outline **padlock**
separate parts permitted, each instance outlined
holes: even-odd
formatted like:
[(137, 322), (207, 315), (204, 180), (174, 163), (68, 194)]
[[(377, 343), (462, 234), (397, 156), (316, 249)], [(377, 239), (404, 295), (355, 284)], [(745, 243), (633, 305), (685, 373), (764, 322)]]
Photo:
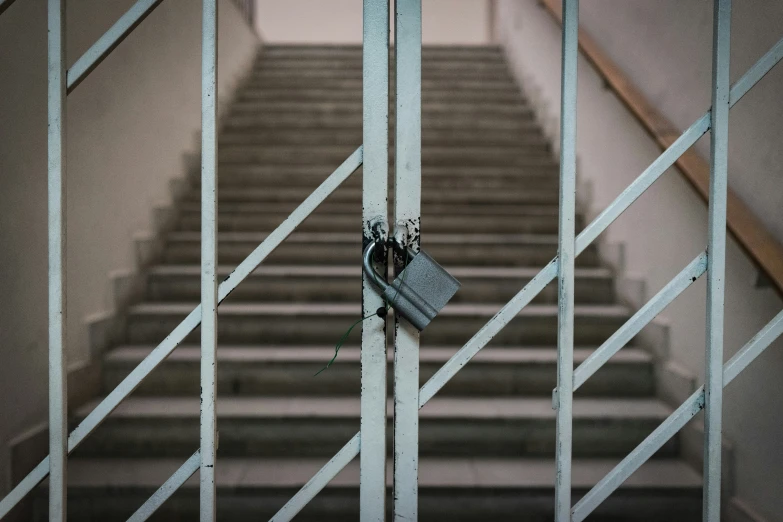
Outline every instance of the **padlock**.
[(460, 283), (436, 262), (424, 251), (416, 253), (407, 248), (408, 264), (396, 279), (390, 285), (376, 273), (372, 265), (373, 257), (377, 242), (370, 242), (365, 249), (363, 257), (363, 269), (367, 276), (381, 290), (383, 299), (421, 332), (432, 321), (459, 289)]

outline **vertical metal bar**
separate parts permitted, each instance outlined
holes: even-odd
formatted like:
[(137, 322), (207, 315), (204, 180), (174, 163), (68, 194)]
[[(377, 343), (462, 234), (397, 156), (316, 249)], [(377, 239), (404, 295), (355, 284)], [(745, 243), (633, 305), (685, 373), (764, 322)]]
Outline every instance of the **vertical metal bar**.
[[(396, 233), (404, 234), (405, 245), (418, 252), (420, 245), (421, 157), (421, 55), (422, 17), (421, 0), (396, 0), (395, 34), (396, 52), (395, 212)], [(393, 514), (395, 522), (418, 520), (419, 341), (419, 331), (406, 320), (395, 316), (394, 401), (394, 476)], [(405, 260), (396, 255), (400, 269)]]
[[(389, 35), (389, 0), (363, 0), (363, 134), (364, 156), (363, 179), (363, 246), (388, 232), (387, 215), (388, 175)], [(362, 522), (376, 522), (385, 520), (386, 482), (386, 333), (385, 318), (373, 316), (385, 304), (365, 275), (363, 276), (363, 317), (372, 316), (362, 323), (361, 383), (360, 518)], [(382, 275), (386, 273), (386, 258), (377, 267)]]
[(730, 86), (729, 77), (731, 0), (714, 0), (713, 47), (712, 110), (711, 152), (710, 161), (711, 169), (709, 203), (707, 297), (707, 341), (705, 363), (705, 422), (703, 520), (720, 522), (721, 474), (721, 449), (723, 374), (723, 355), (726, 233), (728, 125)]
[(67, 474), (67, 396), (65, 343), (66, 335), (66, 151), (65, 127), (66, 105), (65, 28), (65, 2), (61, 0), (49, 0), (48, 5), (48, 272), (49, 356), (49, 439), (50, 471), (49, 494), (49, 517), (52, 522), (66, 520)]
[(559, 522), (570, 521), (571, 513), (572, 406), (573, 386), (575, 238), (576, 172), (577, 72), (578, 18), (578, 0), (563, 0), (562, 67), (561, 90), (560, 182), (559, 208), (558, 271), (558, 355), (557, 388), (554, 404), (557, 409), (556, 426), (556, 445), (555, 520)]
[(217, 0), (203, 0), (202, 57), (202, 189), (201, 294), (201, 398), (200, 433), (200, 522), (214, 522), (216, 516), (215, 501), (215, 470), (217, 433), (216, 420), (216, 392), (217, 308), (218, 304), (217, 277), (217, 117)]

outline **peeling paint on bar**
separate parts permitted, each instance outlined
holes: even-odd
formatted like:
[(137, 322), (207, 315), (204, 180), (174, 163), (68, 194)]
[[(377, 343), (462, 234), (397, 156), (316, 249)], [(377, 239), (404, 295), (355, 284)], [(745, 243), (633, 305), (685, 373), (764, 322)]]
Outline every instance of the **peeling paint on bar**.
[[(362, 246), (374, 240), (371, 222), (388, 229), (389, 101), (389, 82), (390, 0), (363, 0), (363, 136), (364, 158), (362, 189)], [(362, 274), (362, 317), (368, 317), (362, 324), (361, 347), (361, 377), (360, 422), (363, 441), (361, 446), (359, 502), (361, 522), (383, 522), (386, 514), (386, 483), (387, 363), (386, 320), (374, 313), (385, 304), (367, 276)], [(387, 274), (386, 258), (375, 266), (381, 274)], [(361, 252), (357, 252), (357, 264), (361, 259)]]
[[(395, 192), (395, 224), (405, 236), (406, 246), (418, 251), (420, 246), (421, 198), (421, 69), (422, 9), (421, 0), (396, 0), (395, 32), (396, 64), (396, 83)], [(418, 511), (419, 421), (418, 417), (419, 377), (419, 332), (411, 323), (395, 314), (394, 377), (394, 406), (393, 517), (394, 522), (418, 521)]]

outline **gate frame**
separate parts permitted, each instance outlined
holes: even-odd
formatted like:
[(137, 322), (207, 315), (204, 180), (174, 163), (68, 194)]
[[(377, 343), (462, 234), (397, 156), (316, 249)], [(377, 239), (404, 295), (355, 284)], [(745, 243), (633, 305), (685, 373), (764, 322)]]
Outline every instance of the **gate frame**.
[[(563, 0), (563, 75), (562, 84), (559, 255), (500, 309), (424, 386), (395, 368), (395, 382), (404, 391), (395, 398), (395, 434), (418, 427), (418, 411), (554, 278), (558, 277), (558, 386), (553, 394), (553, 406), (557, 411), (556, 521), (581, 521), (702, 409), (706, 410), (704, 520), (717, 522), (720, 516), (722, 392), (730, 382), (783, 333), (783, 310), (724, 365), (723, 339), (726, 215), (728, 110), (783, 58), (783, 38), (732, 86), (729, 82), (730, 0), (714, 0), (712, 108), (697, 120), (577, 236), (574, 232), (578, 0)], [(138, 0), (68, 71), (64, 64), (64, 0), (48, 0), (48, 161), (50, 454), (0, 502), (0, 519), (49, 475), (50, 521), (66, 520), (67, 456), (201, 323), (202, 327), (202, 401), (200, 448), (128, 520), (144, 521), (197, 470), (201, 470), (200, 511), (202, 522), (215, 520), (215, 451), (217, 443), (215, 396), (217, 306), (347, 178), (367, 160), (363, 185), (363, 242), (387, 238), (389, 0), (364, 0), (364, 143), (309, 196), (218, 286), (216, 272), (217, 149), (216, 104), (217, 56), (217, 0), (203, 0), (202, 67), (202, 302), (67, 436), (66, 362), (64, 352), (65, 322), (65, 97), (163, 0)], [(708, 249), (689, 264), (575, 370), (573, 366), (573, 307), (574, 259), (710, 128), (712, 132)], [(574, 506), (570, 505), (571, 407), (573, 391), (703, 273), (708, 273), (706, 382)], [(364, 325), (362, 337), (362, 428), (271, 520), (289, 521), (361, 451), (360, 505), (362, 521), (385, 520), (386, 339), (384, 319), (371, 317)], [(398, 117), (408, 128), (397, 127), (397, 189), (395, 213), (401, 220), (399, 232), (409, 247), (418, 248), (419, 237), (413, 233), (420, 219), (421, 161), (421, 0), (397, 0), (396, 27), (404, 38), (396, 56)], [(417, 518), (417, 436), (395, 438), (394, 520)], [(402, 369), (418, 371), (418, 336), (404, 320), (397, 320), (395, 360)], [(383, 302), (363, 278), (363, 313), (374, 312)], [(14, 0), (0, 0), (0, 15)]]

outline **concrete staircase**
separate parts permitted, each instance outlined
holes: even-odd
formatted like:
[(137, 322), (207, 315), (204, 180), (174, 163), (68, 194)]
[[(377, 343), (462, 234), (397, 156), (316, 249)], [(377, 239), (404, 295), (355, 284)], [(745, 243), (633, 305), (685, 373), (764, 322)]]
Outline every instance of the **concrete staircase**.
[[(358, 430), (360, 378), (358, 331), (341, 351), (335, 366), (317, 377), (312, 376), (332, 357), (335, 342), (360, 313), (361, 172), (354, 175), (220, 307), (218, 514), (225, 521), (266, 520)], [(499, 48), (425, 48), (423, 54), (423, 246), (464, 284), (454, 299), (422, 335), (421, 377), (426, 380), (556, 253), (558, 167), (527, 103), (509, 74)], [(555, 429), (550, 397), (556, 369), (556, 287), (551, 285), (421, 411), (421, 521), (552, 520)], [(219, 253), (223, 277), (361, 142), (361, 50), (357, 47), (265, 47), (237, 98), (220, 134)], [(125, 520), (199, 445), (199, 351), (197, 330), (70, 458), (69, 519), (83, 521)], [(655, 395), (653, 359), (632, 342), (580, 389), (574, 403), (574, 493), (578, 499), (671, 412)], [(147, 271), (145, 299), (129, 308), (124, 343), (104, 355), (103, 390), (108, 393), (197, 304), (199, 297), (199, 189), (196, 172), (189, 192), (179, 206), (177, 227), (167, 238), (161, 259)], [(591, 520), (699, 520), (701, 477), (680, 459), (676, 437), (597, 512)], [(581, 361), (633, 313), (615, 296), (613, 275), (592, 247), (579, 257), (576, 278), (576, 362)], [(351, 464), (296, 520), (358, 520), (358, 462)], [(157, 521), (196, 520), (198, 485), (193, 479), (159, 512)], [(75, 423), (96, 405), (91, 403), (76, 413)], [(44, 521), (44, 495), (38, 500), (38, 518)]]

